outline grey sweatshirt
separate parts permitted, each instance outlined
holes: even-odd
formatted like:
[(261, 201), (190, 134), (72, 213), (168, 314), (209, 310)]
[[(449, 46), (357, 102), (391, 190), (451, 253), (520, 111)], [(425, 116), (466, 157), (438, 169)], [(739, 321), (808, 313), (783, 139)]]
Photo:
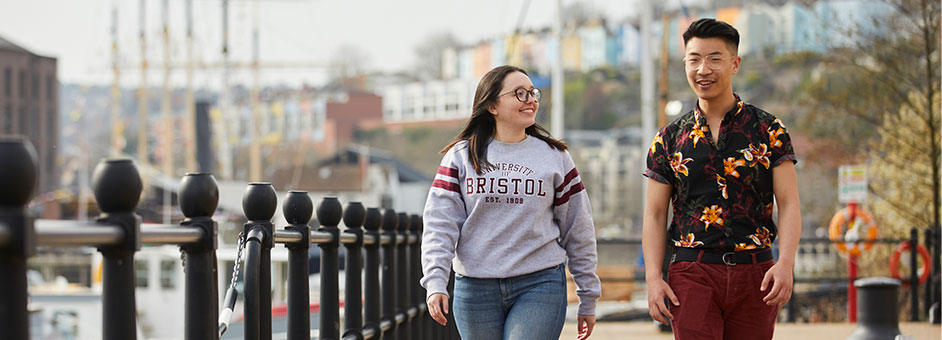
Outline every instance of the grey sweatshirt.
[(595, 272), (597, 264), (596, 238), (587, 194), (569, 153), (557, 150), (538, 138), (527, 136), (522, 142), (506, 143), (492, 140), (488, 146), (487, 160), (496, 167), (480, 175), (476, 173), (468, 157), (467, 141), (459, 142), (445, 154), (429, 193), (424, 212), (424, 228), (422, 242), (422, 263), (424, 276), (420, 282), (427, 290), (427, 297), (435, 293), (445, 293), (451, 267), (459, 275), (477, 278), (507, 278), (535, 272), (566, 262), (576, 284), (580, 303), (578, 313), (582, 315), (594, 315), (596, 302), (601, 293), (600, 281)]

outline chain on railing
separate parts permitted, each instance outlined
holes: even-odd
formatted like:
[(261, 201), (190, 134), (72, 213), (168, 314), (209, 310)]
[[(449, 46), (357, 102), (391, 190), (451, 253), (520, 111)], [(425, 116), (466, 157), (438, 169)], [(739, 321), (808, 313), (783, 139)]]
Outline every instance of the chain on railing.
[[(96, 246), (103, 255), (102, 296), (105, 340), (135, 340), (137, 327), (133, 257), (143, 244), (170, 244), (180, 246), (185, 278), (184, 339), (218, 339), (227, 328), (238, 294), (235, 288), (238, 275), (242, 274), (244, 285), (243, 300), (244, 339), (271, 339), (270, 252), (277, 242), (289, 248), (288, 293), (288, 340), (310, 339), (308, 249), (312, 243), (321, 247), (321, 275), (319, 339), (458, 339), (453, 320), (446, 329), (432, 322), (425, 311), (424, 293), (418, 283), (421, 218), (387, 209), (382, 213), (376, 208), (364, 209), (360, 203), (351, 203), (344, 209), (336, 198), (326, 197), (315, 210), (321, 226), (314, 231), (309, 227), (313, 206), (310, 196), (304, 191), (289, 191), (282, 208), (289, 226), (277, 231), (271, 222), (277, 205), (277, 196), (269, 183), (250, 183), (243, 198), (243, 210), (248, 221), (240, 234), (236, 259), (224, 303), (220, 312), (215, 277), (218, 226), (212, 219), (220, 194), (211, 174), (188, 174), (182, 179), (178, 198), (185, 219), (178, 225), (149, 225), (142, 228), (139, 215), (134, 214), (143, 188), (139, 173), (131, 160), (104, 160), (96, 167), (93, 177), (93, 191), (102, 213), (94, 222), (35, 220), (26, 209), (36, 183), (36, 157), (31, 145), (23, 138), (0, 137), (0, 157), (6, 164), (0, 168), (0, 180), (5, 182), (0, 194), (0, 302), (0, 326), (7, 340), (29, 340), (26, 274), (26, 259), (35, 253), (36, 246)], [(344, 330), (340, 335), (339, 262), (337, 250), (342, 243), (347, 251), (345, 278), (347, 282)], [(337, 227), (342, 218), (347, 229), (342, 232)]]
[(237, 252), (230, 281), (224, 300), (223, 309), (220, 313), (219, 322), (218, 337), (222, 337), (222, 336), (228, 328), (232, 314), (235, 308), (236, 301), (238, 297), (238, 291), (236, 287), (238, 277), (241, 264), (245, 241), (245, 234), (240, 232), (237, 238)]

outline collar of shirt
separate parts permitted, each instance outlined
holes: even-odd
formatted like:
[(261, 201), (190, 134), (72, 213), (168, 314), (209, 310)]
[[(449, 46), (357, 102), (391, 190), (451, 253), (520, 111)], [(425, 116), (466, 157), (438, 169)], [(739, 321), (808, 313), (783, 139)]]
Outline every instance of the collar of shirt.
[[(744, 103), (737, 94), (734, 94), (735, 100), (735, 104), (724, 116), (724, 121), (728, 119), (730, 116), (737, 117), (742, 110), (744, 106)], [(697, 121), (704, 125), (707, 124), (706, 118), (700, 110), (699, 105), (699, 101), (697, 101), (694, 110)]]
[[(717, 150), (722, 149), (726, 145), (725, 135), (721, 132), (725, 131), (724, 127), (733, 122), (731, 119), (740, 117), (740, 114), (744, 107), (744, 103), (737, 94), (734, 94), (735, 100), (735, 105), (728, 111), (726, 113), (720, 125), (719, 131), (710, 131), (709, 125), (705, 115), (699, 110), (699, 104), (698, 102), (694, 109), (694, 125), (692, 128), (696, 134), (705, 139), (707, 143)], [(717, 141), (715, 144), (711, 138), (712, 134), (717, 134)]]

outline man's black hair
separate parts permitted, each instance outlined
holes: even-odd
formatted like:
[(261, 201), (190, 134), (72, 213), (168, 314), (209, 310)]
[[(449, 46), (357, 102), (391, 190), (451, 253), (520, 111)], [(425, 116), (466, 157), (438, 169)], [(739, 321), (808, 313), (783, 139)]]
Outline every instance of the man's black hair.
[(692, 22), (683, 34), (685, 46), (689, 40), (695, 37), (704, 39), (709, 38), (719, 38), (725, 41), (727, 45), (731, 46), (734, 53), (738, 53), (738, 47), (740, 38), (737, 30), (726, 22), (720, 21), (710, 18), (703, 18)]

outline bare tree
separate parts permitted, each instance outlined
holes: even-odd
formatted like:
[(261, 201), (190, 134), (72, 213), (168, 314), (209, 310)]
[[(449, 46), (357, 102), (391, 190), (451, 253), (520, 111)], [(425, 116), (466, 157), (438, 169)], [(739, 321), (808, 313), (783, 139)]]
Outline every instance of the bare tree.
[(357, 46), (351, 45), (341, 45), (330, 59), (328, 74), (331, 82), (342, 81), (364, 74), (369, 63), (369, 57), (366, 51)]
[(895, 10), (887, 17), (864, 24), (844, 32), (848, 37), (843, 46), (830, 50), (817, 78), (809, 87), (812, 109), (808, 119), (820, 128), (830, 129), (830, 135), (868, 160), (874, 212), (881, 223), (894, 233), (902, 233), (911, 226), (940, 228), (940, 162), (942, 155), (939, 137), (941, 122), (939, 109), (940, 71), (940, 2), (927, 0), (884, 0)]
[(426, 80), (433, 79), (442, 79), (443, 75), (443, 53), (448, 49), (454, 49), (460, 46), (460, 44), (455, 36), (449, 31), (444, 31), (429, 34), (424, 41), (415, 47), (416, 64), (414, 66), (414, 73), (417, 78)]

